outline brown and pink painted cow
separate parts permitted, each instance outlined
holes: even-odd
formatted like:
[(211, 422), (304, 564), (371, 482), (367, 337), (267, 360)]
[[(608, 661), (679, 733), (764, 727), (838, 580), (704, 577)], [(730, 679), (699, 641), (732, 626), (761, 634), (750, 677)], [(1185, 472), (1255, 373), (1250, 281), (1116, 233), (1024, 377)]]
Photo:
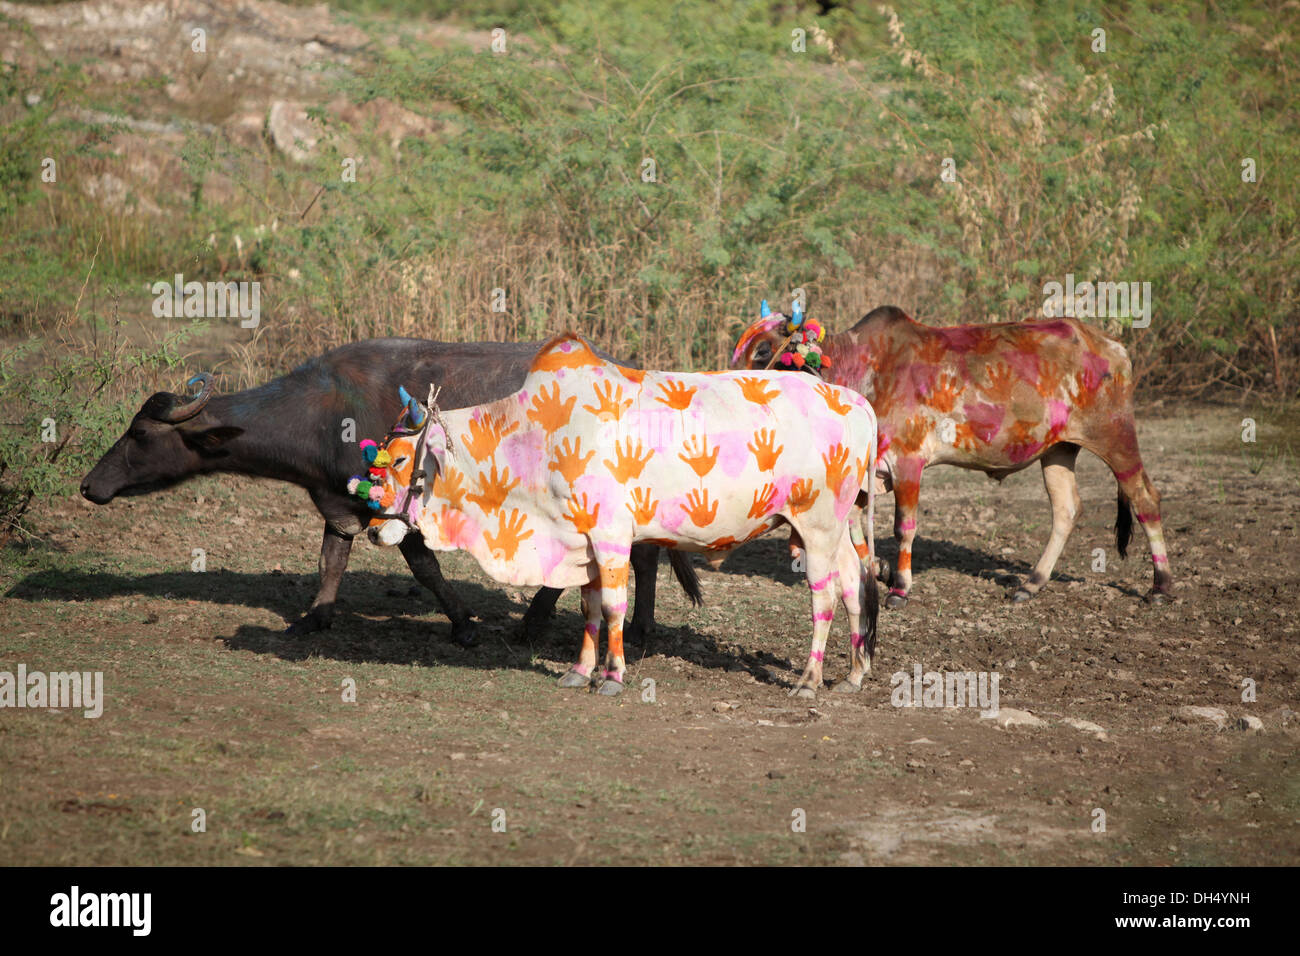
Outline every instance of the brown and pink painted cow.
[[(822, 682), (824, 651), (837, 595), (849, 615), (851, 672), (835, 689), (858, 691), (874, 650), (877, 602), (873, 556), (860, 524), (865, 505), (869, 530), (874, 484), (870, 474), (877, 448), (876, 417), (861, 394), (812, 379), (775, 372), (683, 374), (629, 369), (600, 358), (583, 339), (570, 332), (552, 340), (540, 350), (520, 391), (492, 404), (444, 412), (434, 404), (420, 435), (391, 438), (375, 457), (385, 476), (379, 494), (389, 512), (372, 520), (371, 540), (394, 545), (416, 530), (431, 550), (467, 550), (494, 580), (517, 585), (580, 586), (586, 621), (578, 660), (559, 682), (564, 688), (597, 684), (600, 694), (618, 694), (625, 679), (623, 640), (630, 549), (639, 541), (708, 554), (725, 552), (780, 525), (788, 525), (803, 544), (812, 605), (813, 641), (806, 668), (791, 692), (811, 697)], [(602, 681), (595, 675), (602, 617), (609, 631)]]
[[(899, 550), (887, 605), (897, 608), (906, 602), (911, 580), (911, 560), (922, 474), (929, 465), (946, 464), (983, 471), (997, 480), (1039, 461), (1052, 511), (1052, 534), (1033, 572), (1014, 594), (1016, 601), (1029, 599), (1046, 585), (1077, 518), (1081, 504), (1073, 471), (1078, 451), (1084, 447), (1103, 459), (1118, 481), (1117, 549), (1125, 557), (1132, 530), (1131, 507), (1146, 531), (1154, 566), (1154, 586), (1147, 599), (1159, 602), (1169, 595), (1172, 583), (1161, 525), (1160, 497), (1140, 458), (1133, 408), (1133, 373), (1125, 348), (1088, 325), (1073, 319), (933, 328), (918, 323), (894, 306), (875, 308), (846, 333), (824, 336), (819, 349), (828, 361), (819, 376), (865, 395), (879, 416), (880, 454), (878, 473), (895, 494), (895, 535)], [(778, 314), (766, 316), (745, 330), (733, 355), (733, 367), (768, 368), (789, 350), (789, 320)]]

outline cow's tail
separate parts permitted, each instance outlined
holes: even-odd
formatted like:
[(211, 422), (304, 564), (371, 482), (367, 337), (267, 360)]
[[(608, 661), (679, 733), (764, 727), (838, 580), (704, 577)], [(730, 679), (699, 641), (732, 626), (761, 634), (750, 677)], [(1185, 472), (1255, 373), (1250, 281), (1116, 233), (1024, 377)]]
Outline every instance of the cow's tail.
[(863, 636), (865, 640), (869, 659), (873, 659), (876, 645), (879, 608), (879, 598), (876, 577), (876, 568), (874, 536), (875, 478), (878, 449), (878, 432), (873, 414), (870, 454), (866, 473), (865, 538), (861, 520), (850, 521), (850, 536), (861, 563), (863, 592), (860, 601), (864, 614), (865, 628)]
[(669, 562), (677, 580), (693, 605), (702, 606), (702, 597), (698, 577), (688, 555), (675, 549), (668, 549)]
[(1131, 502), (1120, 486), (1117, 490), (1117, 514), (1115, 528), (1117, 550), (1121, 558), (1126, 558), (1128, 546), (1132, 537), (1132, 517)]

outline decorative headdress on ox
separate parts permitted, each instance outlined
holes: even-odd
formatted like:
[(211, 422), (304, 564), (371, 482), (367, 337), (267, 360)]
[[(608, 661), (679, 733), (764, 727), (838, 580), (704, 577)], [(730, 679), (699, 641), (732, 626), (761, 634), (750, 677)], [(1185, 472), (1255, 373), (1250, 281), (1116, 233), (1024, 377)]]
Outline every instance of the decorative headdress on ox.
[(772, 313), (766, 299), (760, 305), (760, 320), (749, 327), (743, 334), (733, 354), (733, 363), (740, 360), (758, 336), (774, 331), (783, 337), (784, 341), (779, 349), (775, 349), (770, 367), (774, 366), (818, 372), (831, 366), (831, 359), (822, 352), (821, 346), (826, 334), (824, 327), (818, 321), (805, 318), (801, 305), (797, 300), (793, 302), (791, 314), (788, 318), (780, 313)]
[[(390, 508), (394, 504), (395, 496), (391, 489), (385, 490), (386, 467), (391, 463), (388, 451), (373, 440), (367, 439), (358, 443), (367, 467), (366, 475), (353, 475), (347, 483), (347, 492), (365, 501), (369, 510), (378, 511)], [(391, 432), (384, 438), (383, 445), (387, 445), (392, 438), (417, 432), (423, 427), (426, 413), (419, 404), (403, 387), (399, 387), (399, 395), (403, 403), (403, 409)]]

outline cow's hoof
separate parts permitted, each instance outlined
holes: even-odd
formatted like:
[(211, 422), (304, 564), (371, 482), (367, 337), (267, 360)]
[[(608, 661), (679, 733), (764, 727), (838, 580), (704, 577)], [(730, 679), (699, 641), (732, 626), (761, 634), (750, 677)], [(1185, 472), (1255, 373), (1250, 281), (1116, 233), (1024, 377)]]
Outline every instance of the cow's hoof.
[(791, 689), (788, 696), (806, 699), (815, 699), (816, 695), (814, 690), (806, 686), (799, 686)]
[(1166, 604), (1170, 599), (1169, 595), (1165, 592), (1152, 590), (1145, 595), (1144, 599), (1146, 603), (1157, 606)]
[(886, 608), (891, 609), (898, 609), (906, 606), (908, 602), (908, 597), (904, 594), (890, 593), (887, 597), (885, 603)]
[(861, 685), (852, 683), (849, 679), (845, 679), (836, 683), (832, 688), (832, 693), (851, 694), (861, 692)]
[(453, 641), (463, 648), (473, 647), (477, 643), (478, 635), (478, 624), (470, 618), (460, 622), (453, 622), (452, 626), (451, 637)]
[(604, 696), (617, 696), (623, 692), (624, 686), (622, 682), (609, 677), (601, 683), (596, 690), (598, 694)]
[(1014, 603), (1023, 603), (1032, 600), (1035, 596), (1034, 592), (1030, 592), (1022, 587), (1018, 589), (1009, 595), (1010, 600)]
[(303, 617), (289, 625), (283, 633), (287, 636), (300, 636), (329, 629), (332, 624), (332, 619), (328, 616), (308, 612)]
[(582, 674), (573, 669), (569, 669), (557, 682), (557, 686), (561, 688), (585, 688), (590, 684), (591, 680), (590, 676)]

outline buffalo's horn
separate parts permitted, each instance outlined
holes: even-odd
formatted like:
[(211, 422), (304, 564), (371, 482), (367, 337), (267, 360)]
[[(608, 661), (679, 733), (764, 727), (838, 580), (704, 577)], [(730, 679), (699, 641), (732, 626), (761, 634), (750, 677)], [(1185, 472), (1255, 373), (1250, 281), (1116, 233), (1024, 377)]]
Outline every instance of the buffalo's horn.
[(201, 373), (194, 376), (186, 383), (187, 387), (197, 383), (201, 385), (199, 393), (180, 404), (174, 406), (159, 416), (159, 420), (168, 423), (180, 423), (196, 416), (206, 405), (212, 396), (214, 389), (214, 377), (208, 373)]
[(770, 308), (768, 303), (765, 299), (761, 301), (760, 312), (760, 317), (765, 318), (770, 317)]

